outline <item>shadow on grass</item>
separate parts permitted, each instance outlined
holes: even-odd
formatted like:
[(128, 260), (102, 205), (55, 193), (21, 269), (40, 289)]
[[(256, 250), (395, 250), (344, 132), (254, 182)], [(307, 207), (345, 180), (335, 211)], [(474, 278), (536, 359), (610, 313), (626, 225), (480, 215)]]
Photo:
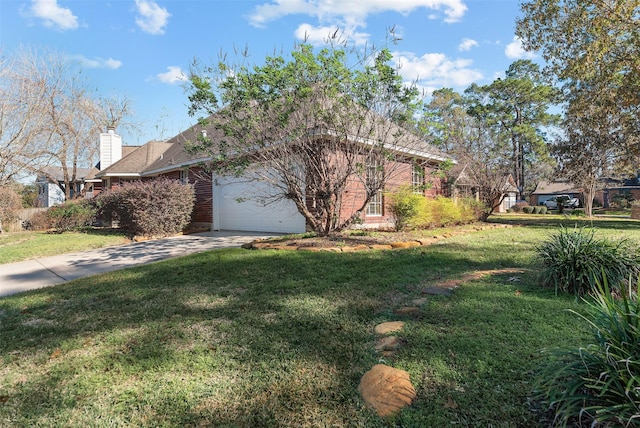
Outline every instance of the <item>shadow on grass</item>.
[[(314, 416), (331, 424), (373, 423), (369, 412), (362, 412), (356, 390), (360, 376), (378, 361), (372, 345), (374, 324), (386, 320), (389, 293), (415, 292), (421, 284), (459, 276), (472, 270), (502, 267), (522, 267), (510, 252), (487, 252), (453, 242), (420, 249), (345, 254), (265, 251), (219, 250), (98, 276), (3, 299), (0, 303), (0, 357), (16, 370), (0, 384), (17, 417), (24, 422), (48, 420), (54, 424), (68, 422), (74, 409), (86, 409), (86, 418), (106, 417), (123, 418), (124, 423), (141, 423), (131, 413), (146, 406), (148, 424), (195, 425), (203, 423), (248, 426), (295, 424)], [(197, 381), (177, 381), (173, 389), (163, 388), (162, 383), (179, 376)], [(23, 382), (14, 380), (25, 367), (34, 373)], [(106, 393), (101, 384), (114, 396), (101, 403), (90, 403)], [(121, 389), (125, 383), (134, 383), (130, 392)], [(218, 398), (220, 391), (236, 400)]]

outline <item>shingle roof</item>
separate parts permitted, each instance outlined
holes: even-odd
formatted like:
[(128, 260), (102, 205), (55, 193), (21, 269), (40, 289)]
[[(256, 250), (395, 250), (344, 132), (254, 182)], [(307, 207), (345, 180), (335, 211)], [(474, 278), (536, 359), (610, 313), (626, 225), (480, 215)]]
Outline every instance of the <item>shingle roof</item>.
[(153, 164), (163, 157), (165, 152), (171, 147), (170, 143), (154, 141), (150, 141), (144, 145), (136, 148), (118, 161), (96, 174), (96, 178), (108, 176), (143, 176), (145, 171)]
[[(206, 127), (199, 124), (194, 125), (163, 143), (153, 142), (147, 143), (133, 154), (125, 157), (98, 174), (98, 177), (110, 175), (136, 174), (140, 176), (153, 175), (210, 160), (209, 154), (193, 153), (187, 150), (188, 143), (197, 141), (204, 130), (208, 139), (215, 142), (225, 138), (222, 130), (215, 123), (218, 115), (211, 115), (209, 123)], [(382, 141), (389, 146), (394, 146), (397, 151), (414, 157), (437, 161), (452, 160), (450, 156), (439, 150), (411, 132), (388, 122), (383, 125), (373, 124), (375, 118), (370, 120), (372, 124), (371, 128), (377, 130), (370, 139), (357, 137), (359, 132), (355, 125), (351, 133), (354, 139), (367, 143), (373, 141)], [(319, 137), (328, 135), (328, 128), (320, 130), (310, 128), (308, 132), (313, 133)], [(148, 156), (151, 151), (157, 156)]]
[[(41, 169), (44, 174), (38, 174), (38, 181), (46, 181), (47, 179), (44, 175), (50, 176), (54, 178), (58, 181), (64, 181), (63, 173), (63, 169), (61, 167), (53, 166), (48, 166)], [(76, 173), (76, 181), (81, 181), (89, 174), (91, 170), (87, 168), (77, 168)], [(69, 174), (73, 171), (69, 170)]]
[(536, 188), (536, 190), (531, 194), (554, 194), (577, 193), (581, 193), (581, 190), (577, 189), (574, 184), (569, 182), (563, 181), (557, 181), (551, 182), (541, 181)]

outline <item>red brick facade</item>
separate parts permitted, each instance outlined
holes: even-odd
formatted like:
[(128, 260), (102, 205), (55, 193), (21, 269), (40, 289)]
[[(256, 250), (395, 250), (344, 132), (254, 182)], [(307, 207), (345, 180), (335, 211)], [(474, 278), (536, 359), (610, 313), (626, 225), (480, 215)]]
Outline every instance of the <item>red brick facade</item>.
[[(361, 218), (363, 225), (371, 227), (390, 227), (393, 223), (393, 219), (388, 208), (388, 198), (384, 196), (384, 192), (391, 192), (403, 185), (412, 185), (412, 175), (414, 164), (410, 159), (406, 162), (392, 162), (387, 166), (388, 172), (388, 178), (382, 195), (382, 211), (381, 215), (367, 215), (366, 209), (362, 214)], [(354, 178), (348, 184), (343, 198), (342, 209), (340, 216), (341, 221), (347, 220), (355, 211), (361, 207), (365, 200), (366, 195), (364, 187), (361, 181)], [(435, 167), (426, 164), (421, 166), (422, 170), (423, 184), (425, 188), (423, 194), (427, 197), (434, 197), (439, 195), (443, 195), (443, 180), (434, 175)]]
[[(201, 167), (194, 167), (189, 169), (169, 171), (159, 176), (175, 180), (186, 180), (194, 186), (196, 199), (191, 218), (192, 227), (211, 227), (213, 220), (213, 185), (211, 175)], [(365, 199), (365, 192), (363, 184), (354, 177), (348, 184), (343, 199), (340, 220), (346, 220), (357, 210), (361, 207)], [(392, 191), (402, 185), (412, 185), (412, 172), (414, 165), (412, 161), (405, 162), (394, 162), (388, 165), (388, 178), (384, 192)], [(367, 215), (365, 210), (360, 218), (365, 227), (390, 227), (394, 223), (388, 208), (386, 198), (382, 191), (382, 215)], [(443, 194), (443, 180), (434, 175), (435, 167), (430, 165), (422, 166), (425, 189), (423, 193), (427, 197), (433, 197)], [(114, 187), (131, 180), (123, 177), (110, 177), (110, 186)], [(142, 180), (154, 179), (154, 177), (146, 177)], [(308, 197), (308, 204), (312, 203)]]

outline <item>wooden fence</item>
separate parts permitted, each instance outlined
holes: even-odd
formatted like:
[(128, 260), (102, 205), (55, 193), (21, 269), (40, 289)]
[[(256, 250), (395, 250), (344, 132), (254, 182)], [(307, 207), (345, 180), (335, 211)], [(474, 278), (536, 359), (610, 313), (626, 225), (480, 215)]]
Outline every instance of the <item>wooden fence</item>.
[(7, 232), (17, 232), (23, 230), (23, 222), (31, 220), (34, 215), (39, 212), (46, 211), (48, 208), (29, 208), (21, 210), (16, 221), (11, 223), (2, 225), (2, 229)]

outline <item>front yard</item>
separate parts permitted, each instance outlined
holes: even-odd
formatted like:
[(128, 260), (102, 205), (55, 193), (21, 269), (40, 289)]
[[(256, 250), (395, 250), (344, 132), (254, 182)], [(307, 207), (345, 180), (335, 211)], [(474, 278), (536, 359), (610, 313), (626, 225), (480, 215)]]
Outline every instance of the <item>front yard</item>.
[(115, 245), (120, 245), (130, 242), (123, 233), (106, 229), (97, 229), (84, 232), (69, 232), (62, 234), (42, 232), (26, 232), (4, 233), (0, 234), (0, 264), (11, 263), (33, 258), (43, 257), (70, 252), (75, 252)]
[[(586, 339), (585, 322), (566, 310), (582, 311), (584, 306), (572, 297), (556, 297), (552, 290), (540, 290), (531, 266), (535, 245), (556, 229), (561, 218), (502, 216), (495, 221), (510, 221), (514, 227), (489, 229), (440, 239), (432, 245), (402, 250), (346, 253), (234, 249), (209, 252), (80, 280), (0, 300), (0, 426), (380, 426), (433, 427), (444, 426), (546, 426), (549, 421), (548, 412), (532, 399), (532, 376), (544, 348), (581, 344)], [(362, 375), (383, 358), (388, 365), (408, 371), (417, 392), (416, 401), (393, 419), (383, 420), (365, 406), (356, 389)], [(399, 334), (402, 346), (388, 359), (375, 352), (374, 326), (383, 321), (405, 320), (406, 326)], [(522, 268), (523, 274), (502, 273), (464, 282), (451, 296), (431, 296), (422, 292), (429, 286), (479, 271)], [(628, 221), (599, 221), (597, 233), (640, 239), (640, 223)], [(413, 305), (417, 298), (421, 302), (418, 311), (405, 314), (397, 309)]]

